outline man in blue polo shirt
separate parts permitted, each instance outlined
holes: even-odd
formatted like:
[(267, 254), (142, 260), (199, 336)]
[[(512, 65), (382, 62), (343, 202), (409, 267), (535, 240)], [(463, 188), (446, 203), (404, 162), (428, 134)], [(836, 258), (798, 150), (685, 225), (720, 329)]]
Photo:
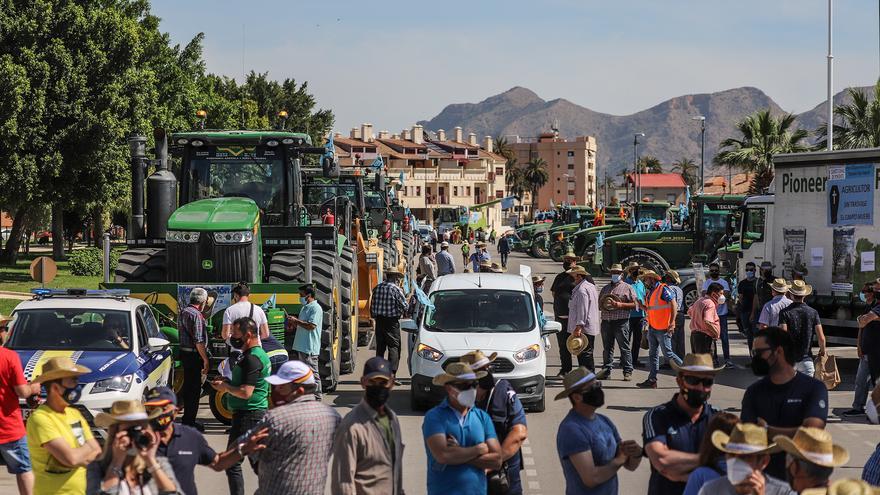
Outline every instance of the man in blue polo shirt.
[(651, 463), (651, 473), (647, 495), (681, 495), (684, 491), (689, 473), (699, 465), (698, 452), (701, 441), (711, 417), (716, 411), (708, 402), (715, 375), (721, 368), (713, 367), (712, 355), (706, 354), (688, 354), (680, 366), (674, 361), (669, 364), (678, 372), (677, 381), (679, 392), (675, 394), (671, 401), (653, 408), (645, 414), (643, 422), (643, 437), (645, 452)]
[(448, 365), (445, 372), (434, 377), (433, 384), (444, 388), (447, 396), (440, 404), (427, 412), (422, 426), (428, 462), (427, 495), (447, 495), (452, 493), (464, 495), (485, 495), (487, 491), (486, 471), (497, 471), (502, 467), (501, 456), (502, 450), (490, 417), (485, 411), (475, 407), (478, 380), (486, 376), (486, 372), (475, 372), (467, 363), (455, 362)]
[(155, 411), (160, 414), (150, 421), (154, 431), (158, 433), (160, 440), (157, 452), (158, 456), (167, 457), (177, 479), (180, 492), (189, 495), (197, 495), (197, 489), (194, 477), (194, 470), (196, 465), (202, 465), (210, 467), (216, 471), (222, 471), (218, 467), (218, 463), (222, 455), (230, 455), (230, 451), (219, 456), (209, 445), (204, 437), (196, 428), (173, 422), (179, 411), (176, 394), (169, 387), (157, 387), (148, 391), (144, 400), (144, 404), (151, 416)]

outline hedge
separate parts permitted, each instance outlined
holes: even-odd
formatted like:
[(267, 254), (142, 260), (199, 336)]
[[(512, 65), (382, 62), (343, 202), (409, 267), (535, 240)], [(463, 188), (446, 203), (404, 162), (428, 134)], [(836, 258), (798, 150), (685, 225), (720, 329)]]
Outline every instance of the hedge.
[[(78, 276), (99, 276), (103, 275), (103, 253), (102, 249), (96, 248), (87, 248), (74, 251), (68, 255), (68, 263), (72, 274)], [(110, 250), (110, 270), (112, 274), (116, 267), (121, 253), (121, 250)]]

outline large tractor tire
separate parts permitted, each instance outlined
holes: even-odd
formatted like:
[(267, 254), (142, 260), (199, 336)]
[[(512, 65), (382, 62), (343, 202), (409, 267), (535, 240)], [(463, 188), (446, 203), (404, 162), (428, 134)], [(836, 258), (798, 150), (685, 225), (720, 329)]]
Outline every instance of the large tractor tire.
[[(339, 317), (341, 312), (338, 293), (339, 281), (339, 269), (334, 252), (312, 251), (312, 283), (315, 288), (316, 298), (324, 311), (323, 315), (321, 335), (321, 351), (319, 357), (319, 371), (323, 392), (331, 392), (336, 389), (340, 372), (339, 359), (339, 346), (334, 350), (333, 342), (339, 342), (342, 331)], [(305, 256), (303, 250), (290, 249), (276, 252), (271, 259), (267, 280), (271, 283), (305, 283)]]
[(650, 251), (636, 251), (625, 257), (619, 263), (624, 267), (628, 266), (630, 263), (637, 262), (643, 269), (652, 270), (660, 275), (664, 275), (668, 268), (666, 262), (657, 254)]
[(383, 251), (383, 271), (386, 271), (390, 269), (396, 269), (399, 264), (398, 253), (396, 247), (393, 242), (380, 241), (379, 246)]
[(555, 241), (551, 243), (549, 251), (549, 255), (552, 260), (558, 263), (563, 262), (563, 257), (568, 247), (567, 243), (564, 239), (563, 241)]
[(351, 247), (344, 246), (340, 262), (340, 285), (339, 289), (342, 325), (342, 337), (340, 343), (340, 351), (341, 357), (340, 372), (344, 374), (354, 373), (356, 365), (356, 348), (358, 316), (353, 309), (357, 303), (357, 290), (358, 286), (357, 275), (357, 268), (353, 262), (354, 254)]
[(167, 282), (167, 272), (166, 251), (162, 248), (134, 248), (127, 250), (120, 256), (113, 280), (118, 283), (131, 282)]
[(545, 243), (547, 239), (547, 235), (546, 233), (540, 234), (535, 237), (532, 242), (529, 254), (533, 257), (541, 259), (542, 258), (547, 258), (549, 254), (546, 248)]

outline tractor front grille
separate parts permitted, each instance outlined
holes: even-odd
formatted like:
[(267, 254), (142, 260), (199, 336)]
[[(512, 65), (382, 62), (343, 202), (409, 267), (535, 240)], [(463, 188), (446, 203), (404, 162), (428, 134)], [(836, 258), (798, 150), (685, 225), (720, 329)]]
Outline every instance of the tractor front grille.
[(168, 280), (186, 283), (191, 282), (221, 282), (254, 281), (256, 261), (256, 243), (227, 245), (215, 243), (212, 235), (201, 235), (198, 243), (167, 242), (167, 258)]

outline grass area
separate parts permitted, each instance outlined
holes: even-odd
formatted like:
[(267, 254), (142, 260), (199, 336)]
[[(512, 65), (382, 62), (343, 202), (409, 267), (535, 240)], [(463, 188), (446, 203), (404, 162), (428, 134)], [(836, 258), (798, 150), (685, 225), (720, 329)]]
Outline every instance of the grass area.
[[(38, 255), (20, 255), (17, 264), (13, 266), (0, 266), (0, 290), (20, 292), (29, 292), (31, 288), (40, 287), (39, 283), (33, 281), (30, 276), (29, 271), (30, 262)], [(47, 288), (76, 288), (97, 289), (99, 284), (102, 280), (100, 276), (75, 276), (71, 274), (67, 262), (58, 262), (58, 272), (56, 277), (51, 283), (47, 284)], [(1, 308), (0, 313), (4, 313)]]
[(0, 315), (5, 316), (3, 317), (10, 315), (12, 311), (18, 304), (23, 301), (12, 299), (0, 299)]

